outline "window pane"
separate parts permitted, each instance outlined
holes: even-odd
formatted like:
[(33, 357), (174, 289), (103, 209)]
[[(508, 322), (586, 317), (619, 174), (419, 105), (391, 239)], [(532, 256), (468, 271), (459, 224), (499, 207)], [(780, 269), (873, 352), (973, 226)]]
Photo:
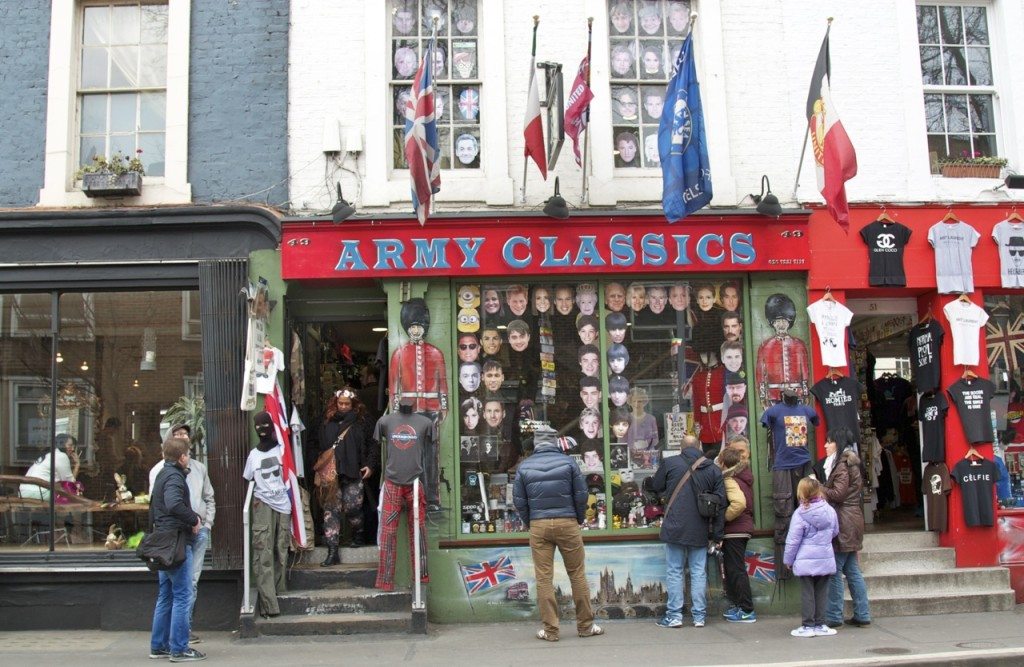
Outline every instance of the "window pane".
[(974, 140), (974, 151), (984, 156), (994, 156), (998, 155), (995, 135), (975, 135)]
[(393, 44), (393, 50), (392, 61), (393, 69), (392, 76), (396, 79), (412, 79), (419, 65), (419, 57), (415, 44), (406, 40), (396, 40)]
[(638, 11), (638, 18), (639, 34), (641, 37), (650, 36), (660, 36), (664, 34), (664, 29), (661, 12), (660, 3), (654, 2), (641, 2)]
[(394, 121), (397, 126), (403, 126), (405, 121), (407, 105), (412, 98), (411, 88), (402, 86), (402, 87), (392, 87), (392, 93), (394, 100), (394, 108), (395, 112)]
[(935, 153), (937, 158), (941, 159), (950, 156), (946, 148), (946, 139), (945, 135), (936, 135), (928, 134), (928, 147), (930, 153)]
[(609, 12), (609, 34), (612, 36), (622, 36), (635, 34), (634, 18), (634, 9), (632, 1), (613, 2)]
[(943, 6), (939, 8), (942, 40), (943, 44), (956, 45), (963, 44), (963, 34), (961, 20), (961, 11), (959, 6)]
[(404, 132), (400, 129), (393, 129), (393, 163), (395, 168), (402, 169), (407, 169), (408, 167), (404, 153)]
[(966, 40), (967, 44), (989, 45), (989, 40), (986, 12), (985, 7), (964, 7), (964, 23), (966, 34)]
[(79, 157), (79, 166), (84, 166), (92, 163), (94, 155), (106, 155), (105, 141), (105, 137), (84, 136), (80, 138)]
[(990, 95), (975, 94), (969, 96), (971, 119), (971, 128), (973, 132), (986, 133), (994, 133), (995, 127), (993, 105), (993, 97)]
[[(452, 149), (451, 145), (452, 139), (452, 134), (450, 130), (445, 128), (438, 131), (439, 161), (440, 168), (445, 169), (452, 168), (453, 164), (452, 157)], [(455, 165), (461, 168), (462, 165), (456, 161)]]
[(640, 167), (640, 159), (639, 140), (635, 129), (622, 127), (613, 128), (615, 137), (614, 138), (615, 167)]
[(451, 78), (448, 68), (448, 57), (447, 46), (442, 43), (438, 43), (435, 48), (433, 54), (432, 71), (432, 75), (436, 81), (445, 80)]
[(616, 86), (612, 88), (612, 100), (613, 118), (615, 122), (622, 122), (633, 123), (637, 121), (639, 109), (638, 99), (636, 88), (631, 86)]
[(112, 63), (110, 81), (110, 87), (135, 87), (139, 86), (138, 73), (138, 64), (139, 48), (135, 46), (124, 46), (120, 47), (111, 47), (110, 52)]
[(945, 104), (947, 131), (951, 133), (967, 133), (969, 128), (967, 104), (967, 95), (945, 95)]
[(478, 130), (463, 130), (455, 137), (455, 168), (478, 168), (480, 157), (480, 142)]
[(134, 133), (129, 135), (112, 135), (109, 140), (109, 147), (110, 155), (112, 156), (119, 152), (124, 156), (129, 158), (135, 154), (136, 147)]
[(926, 94), (924, 97), (926, 117), (926, 125), (928, 133), (941, 133), (945, 132), (945, 125), (943, 111), (943, 96), (939, 94)]
[(970, 78), (969, 85), (977, 85), (988, 86), (993, 84), (989, 47), (967, 47)]
[(921, 46), (920, 53), (922, 76), (922, 83), (926, 85), (940, 85), (942, 82), (942, 64), (940, 56), (940, 47), (934, 46)]
[(453, 3), (452, 12), (453, 34), (457, 36), (468, 36), (477, 34), (476, 26), (477, 22), (476, 9), (474, 4), (468, 0), (457, 1)]
[(477, 56), (477, 45), (476, 41), (471, 41), (461, 40), (453, 42), (452, 59), (453, 70), (451, 76), (455, 79), (473, 79), (478, 77)]
[(636, 79), (635, 54), (635, 43), (631, 41), (616, 40), (611, 42), (610, 59), (611, 77), (614, 79)]
[(945, 85), (962, 85), (967, 82), (966, 75), (966, 67), (964, 49), (956, 47), (945, 47), (943, 50), (943, 62), (945, 73)]
[(433, 28), (433, 19), (437, 18), (437, 35), (440, 37), (448, 34), (448, 6), (446, 0), (424, 0), (424, 15), (422, 23), (422, 32), (424, 36), (429, 36)]
[(115, 6), (111, 10), (111, 43), (116, 45), (137, 44), (140, 38), (140, 12), (138, 6)]
[(655, 42), (645, 41), (641, 42), (640, 63), (640, 72), (641, 78), (662, 80), (667, 78), (667, 70), (665, 66), (666, 56), (663, 42)]
[(966, 135), (950, 135), (948, 140), (950, 157), (969, 157), (973, 155), (973, 149), (970, 136)]
[(92, 47), (83, 49), (81, 69), (81, 88), (85, 89), (92, 88), (103, 88), (107, 86), (108, 67), (107, 52), (106, 47)]
[(143, 133), (139, 135), (138, 142), (139, 146), (142, 150), (141, 158), (145, 168), (146, 175), (155, 177), (164, 176), (165, 170), (165, 135), (162, 133)]
[(478, 124), (480, 121), (480, 95), (479, 88), (475, 87), (467, 87), (463, 88), (455, 88), (458, 94), (457, 107), (453, 114), (454, 118), (461, 124)]
[(109, 7), (87, 7), (84, 9), (83, 24), (83, 45), (96, 45), (108, 43), (109, 33)]
[(86, 95), (82, 97), (81, 106), (81, 131), (83, 134), (92, 133), (103, 133), (106, 129), (106, 109), (107, 97), (104, 95)]
[(110, 120), (110, 132), (134, 132), (137, 127), (136, 121), (137, 107), (137, 95), (132, 93), (110, 94), (110, 103), (111, 107)]
[(139, 127), (140, 131), (165, 130), (166, 106), (166, 93), (143, 93), (141, 97), (140, 122)]
[(917, 5), (918, 39), (920, 44), (936, 44), (940, 43), (938, 26), (937, 9), (933, 6), (929, 6)]
[(687, 0), (682, 1), (668, 1), (667, 11), (666, 30), (669, 35), (678, 36), (684, 35), (689, 31), (690, 9), (691, 3)]
[(143, 87), (156, 87), (165, 85), (167, 68), (166, 49), (163, 45), (141, 47), (141, 55), (139, 85)]
[(658, 131), (656, 127), (644, 128), (644, 142), (643, 146), (644, 158), (644, 166), (651, 167), (660, 167), (659, 151), (658, 146)]
[(658, 86), (648, 86), (641, 89), (642, 101), (642, 119), (644, 123), (651, 123), (657, 126), (660, 122), (664, 106), (664, 96), (665, 88)]
[(451, 100), (452, 90), (451, 86), (440, 86), (435, 89), (435, 118), (439, 127), (450, 125), (457, 110), (453, 109)]
[(150, 44), (157, 43), (166, 45), (167, 41), (167, 5), (144, 5), (141, 9), (141, 41), (145, 44)]

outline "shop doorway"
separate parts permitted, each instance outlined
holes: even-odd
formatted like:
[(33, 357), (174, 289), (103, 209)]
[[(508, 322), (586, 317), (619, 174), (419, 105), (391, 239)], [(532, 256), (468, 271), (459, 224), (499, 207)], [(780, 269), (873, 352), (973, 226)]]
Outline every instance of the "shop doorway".
[(884, 304), (879, 315), (879, 301), (871, 301), (866, 315), (854, 299), (851, 308), (855, 314), (851, 327), (856, 346), (850, 353), (851, 371), (862, 386), (859, 443), (868, 480), (864, 511), (869, 530), (911, 530), (924, 529), (923, 507), (921, 491), (921, 447), (917, 416), (917, 394), (913, 382), (907, 340), (909, 330), (916, 323), (914, 299)]

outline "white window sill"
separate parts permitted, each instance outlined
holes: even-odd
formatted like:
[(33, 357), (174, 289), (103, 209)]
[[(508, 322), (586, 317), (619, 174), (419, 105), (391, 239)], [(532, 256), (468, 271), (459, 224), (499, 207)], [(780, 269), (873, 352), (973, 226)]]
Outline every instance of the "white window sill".
[(108, 197), (89, 198), (78, 188), (70, 190), (41, 188), (38, 207), (106, 208), (111, 206), (114, 202), (134, 206), (178, 205), (192, 203), (191, 185), (187, 183), (180, 187), (173, 187), (164, 182), (163, 178), (144, 179), (141, 195), (120, 198)]

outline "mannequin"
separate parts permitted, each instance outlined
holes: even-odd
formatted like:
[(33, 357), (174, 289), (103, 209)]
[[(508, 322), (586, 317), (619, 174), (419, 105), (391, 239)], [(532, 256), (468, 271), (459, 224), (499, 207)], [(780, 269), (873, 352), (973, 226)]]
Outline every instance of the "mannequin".
[(435, 420), (414, 411), (414, 399), (402, 398), (398, 410), (383, 417), (376, 424), (374, 439), (384, 444), (386, 453), (381, 500), (378, 570), (375, 587), (385, 591), (394, 590), (394, 578), (398, 523), (403, 510), (409, 513), (408, 520), (410, 559), (415, 558), (412, 507), (415, 492), (417, 498), (420, 541), (420, 562), (421, 582), (428, 582), (425, 539), (426, 535), (425, 519), (426, 501), (423, 476), (429, 462), (424, 460), (431, 449), (427, 446), (435, 440)]

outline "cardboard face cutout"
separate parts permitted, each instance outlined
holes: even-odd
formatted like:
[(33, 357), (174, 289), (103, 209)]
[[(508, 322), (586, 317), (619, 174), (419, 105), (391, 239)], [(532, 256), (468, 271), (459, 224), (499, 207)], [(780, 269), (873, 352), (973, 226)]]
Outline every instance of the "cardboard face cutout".
[(462, 333), (474, 333), (478, 331), (480, 327), (480, 317), (478, 311), (473, 308), (462, 308), (459, 312), (458, 317), (457, 330)]

